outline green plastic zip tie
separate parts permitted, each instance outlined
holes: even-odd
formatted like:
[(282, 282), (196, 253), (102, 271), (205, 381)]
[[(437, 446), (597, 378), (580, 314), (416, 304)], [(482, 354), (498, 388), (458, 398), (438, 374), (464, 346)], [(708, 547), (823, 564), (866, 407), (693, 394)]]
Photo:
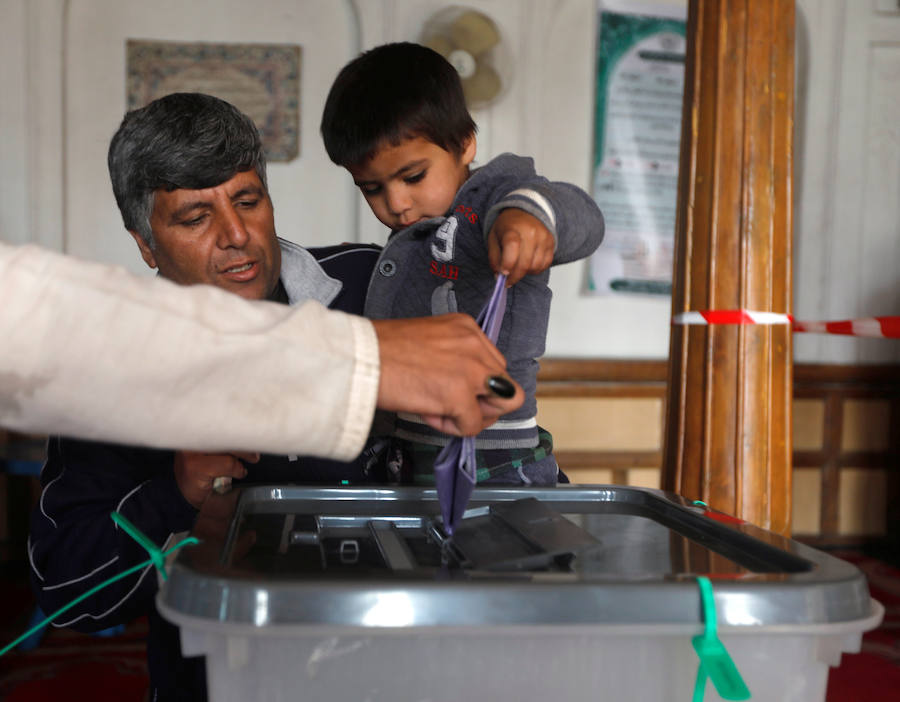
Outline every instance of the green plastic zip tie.
[(697, 581), (700, 591), (704, 625), (704, 632), (692, 638), (692, 644), (700, 660), (692, 702), (703, 702), (705, 686), (707, 676), (711, 679), (720, 697), (726, 700), (750, 700), (751, 694), (729, 654), (717, 634), (717, 618), (713, 590), (710, 580), (704, 576), (697, 576)]
[(0, 650), (0, 656), (2, 656), (35, 633), (46, 626), (53, 620), (96, 592), (152, 564), (159, 569), (165, 580), (167, 576), (164, 569), (165, 559), (168, 555), (184, 546), (198, 544), (199, 540), (194, 537), (188, 537), (184, 539), (165, 551), (159, 550), (148, 537), (141, 532), (129, 521), (117, 512), (112, 512), (111, 517), (134, 539), (150, 552), (151, 558), (127, 570), (112, 577), (87, 591), (40, 622), (11, 642)]
[(124, 531), (142, 546), (150, 554), (150, 559), (160, 573), (163, 580), (167, 580), (167, 574), (165, 570), (165, 556), (161, 550), (129, 520), (118, 512), (114, 511), (110, 516), (116, 524), (122, 527)]
[(705, 692), (705, 687), (708, 677), (702, 663), (698, 666), (693, 695), (692, 702), (701, 702), (704, 700)]

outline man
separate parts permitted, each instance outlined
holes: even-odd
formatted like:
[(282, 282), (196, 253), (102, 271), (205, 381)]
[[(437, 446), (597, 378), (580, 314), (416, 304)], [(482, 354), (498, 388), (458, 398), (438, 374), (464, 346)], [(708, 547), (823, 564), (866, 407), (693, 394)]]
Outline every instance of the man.
[[(167, 279), (183, 285), (206, 283), (248, 299), (295, 303), (312, 300), (349, 312), (361, 312), (366, 283), (377, 255), (377, 247), (343, 246), (310, 252), (275, 236), (273, 211), (266, 187), (265, 164), (257, 131), (248, 118), (222, 100), (198, 94), (174, 94), (126, 115), (110, 146), (109, 165), (113, 188), (126, 228), (134, 238), (145, 262)], [(159, 450), (52, 437), (42, 478), (44, 493), (32, 520), (31, 557), (33, 581), (39, 602), (48, 613), (111, 576), (146, 559), (142, 549), (110, 521), (109, 512), (119, 510), (161, 547), (173, 534), (191, 528), (197, 511), (218, 476), (241, 478), (248, 472), (244, 462), (259, 463), (260, 454), (241, 451), (222, 453)], [(182, 660), (176, 630), (158, 617), (152, 603), (157, 583), (148, 569), (88, 598), (58, 623), (87, 631), (105, 628), (148, 611), (150, 623), (148, 654), (155, 699), (199, 699), (204, 693), (203, 662)], [(313, 459), (291, 460), (269, 457), (250, 469), (269, 479), (292, 478), (299, 481), (367, 479), (366, 465)], [(223, 406), (244, 402), (244, 387), (230, 382), (221, 389)], [(298, 433), (319, 431), (313, 412), (293, 428)], [(172, 340), (171, 354), (190, 353), (191, 339)], [(305, 392), (305, 388), (272, 387), (270, 393)], [(244, 319), (231, 321), (232, 332), (240, 335)]]
[[(291, 304), (313, 300), (346, 312), (361, 314), (369, 278), (378, 254), (378, 246), (345, 245), (310, 251), (275, 236), (273, 205), (267, 193), (265, 163), (259, 134), (251, 120), (230, 104), (212, 96), (195, 93), (173, 93), (128, 114), (111, 141), (108, 160), (114, 193), (127, 230), (133, 237), (145, 262), (167, 279), (186, 285), (204, 283), (220, 287), (248, 299), (264, 299)], [(259, 455), (246, 453), (212, 455), (181, 451), (175, 453), (175, 475), (181, 493), (198, 509), (216, 477), (243, 477), (246, 471), (239, 459), (256, 464)], [(303, 466), (265, 457), (266, 469), (253, 471), (268, 480), (291, 479), (307, 482), (363, 481), (369, 476), (362, 460), (346, 465), (320, 459), (303, 461)]]

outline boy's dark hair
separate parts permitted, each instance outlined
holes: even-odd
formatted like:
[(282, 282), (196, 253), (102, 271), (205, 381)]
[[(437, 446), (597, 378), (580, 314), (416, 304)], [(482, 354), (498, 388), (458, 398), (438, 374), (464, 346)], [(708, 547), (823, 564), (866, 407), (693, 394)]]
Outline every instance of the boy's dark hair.
[(114, 194), (127, 230), (137, 232), (152, 248), (153, 242), (150, 222), (156, 190), (199, 189), (217, 186), (242, 171), (255, 170), (263, 186), (267, 187), (265, 158), (259, 133), (252, 120), (228, 102), (203, 93), (173, 93), (160, 98), (139, 109), (128, 112), (111, 141), (108, 154), (108, 166)]
[(321, 131), (327, 153), (333, 162), (344, 167), (359, 165), (371, 158), (379, 147), (386, 142), (396, 146), (403, 139), (421, 137), (458, 156), (464, 151), (466, 140), (476, 132), (476, 126), (467, 109), (458, 73), (440, 54), (422, 45), (404, 42), (382, 45), (365, 52), (345, 66), (334, 81), (325, 104), (321, 125)]

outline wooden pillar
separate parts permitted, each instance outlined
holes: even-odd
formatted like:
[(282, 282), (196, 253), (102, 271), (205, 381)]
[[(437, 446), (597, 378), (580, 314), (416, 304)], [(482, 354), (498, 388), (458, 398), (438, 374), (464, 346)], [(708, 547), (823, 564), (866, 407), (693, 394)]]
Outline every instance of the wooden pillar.
[[(790, 313), (792, 281), (791, 262), (792, 217), (791, 206), (794, 69), (794, 0), (690, 0), (672, 304), (673, 313), (712, 309), (741, 309)], [(782, 534), (789, 534), (791, 511), (791, 443), (792, 345), (789, 325), (672, 326), (662, 487)]]

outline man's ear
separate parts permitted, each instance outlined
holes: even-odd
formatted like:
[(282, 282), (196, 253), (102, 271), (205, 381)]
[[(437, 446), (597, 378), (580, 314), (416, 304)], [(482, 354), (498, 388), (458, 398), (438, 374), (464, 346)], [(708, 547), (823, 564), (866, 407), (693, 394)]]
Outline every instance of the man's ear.
[(143, 259), (150, 268), (157, 268), (157, 263), (150, 247), (144, 239), (138, 232), (129, 229), (129, 232), (137, 244)]
[(475, 133), (473, 132), (463, 141), (463, 148), (460, 160), (462, 165), (468, 166), (474, 159), (476, 152), (476, 140)]

